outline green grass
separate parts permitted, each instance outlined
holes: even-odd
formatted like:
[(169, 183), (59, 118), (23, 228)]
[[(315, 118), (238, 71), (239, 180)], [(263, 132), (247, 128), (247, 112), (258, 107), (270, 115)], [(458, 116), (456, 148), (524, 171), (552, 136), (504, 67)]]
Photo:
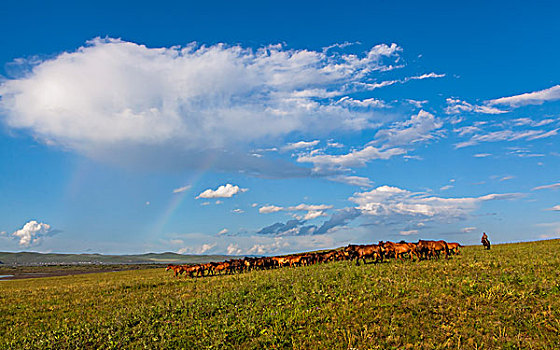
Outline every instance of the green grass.
[(463, 254), (447, 261), (397, 262), (356, 266), (347, 262), (247, 273), (239, 275), (177, 280), (163, 270), (141, 270), (0, 282), (0, 348), (21, 349), (27, 348), (56, 349), (101, 348), (109, 349), (130, 348), (239, 349), (286, 348), (309, 349), (436, 349), (447, 348), (470, 349), (558, 349), (560, 340), (560, 240), (493, 246), (490, 252), (478, 247), (463, 248)]

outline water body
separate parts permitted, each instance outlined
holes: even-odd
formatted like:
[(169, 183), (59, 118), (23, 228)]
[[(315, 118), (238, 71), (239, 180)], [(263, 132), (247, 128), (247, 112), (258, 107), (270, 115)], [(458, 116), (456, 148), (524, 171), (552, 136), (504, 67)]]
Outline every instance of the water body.
[(15, 275), (0, 275), (0, 280), (3, 279), (12, 277)]

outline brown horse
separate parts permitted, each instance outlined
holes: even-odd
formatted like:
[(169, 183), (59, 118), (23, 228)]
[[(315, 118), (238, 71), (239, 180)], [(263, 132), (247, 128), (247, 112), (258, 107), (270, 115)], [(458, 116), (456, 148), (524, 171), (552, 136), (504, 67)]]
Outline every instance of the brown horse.
[(452, 243), (447, 243), (448, 247), (450, 253), (459, 255), (460, 253), (459, 248), (464, 246), (461, 245), (461, 244), (454, 242)]
[(449, 256), (449, 249), (447, 244), (444, 240), (437, 241), (419, 240), (416, 246), (416, 250), (418, 254), (426, 258), (430, 257), (434, 257), (439, 258), (441, 252), (445, 252), (444, 253), (447, 260)]
[(382, 246), (378, 245), (348, 245), (345, 249), (351, 259), (356, 259), (356, 265), (359, 265), (359, 260), (362, 259), (365, 265), (366, 261), (366, 258), (375, 259), (375, 262), (383, 261), (383, 254), (385, 250)]
[(420, 258), (416, 251), (416, 245), (413, 243), (402, 243), (384, 242), (383, 247), (386, 251), (391, 253), (391, 255), (394, 255), (395, 259), (403, 259), (403, 255), (409, 254), (411, 261), (415, 256), (419, 260)]
[(166, 269), (166, 271), (173, 270), (174, 272), (174, 277), (181, 277), (178, 275), (180, 275), (185, 271), (182, 265), (177, 265), (169, 264)]

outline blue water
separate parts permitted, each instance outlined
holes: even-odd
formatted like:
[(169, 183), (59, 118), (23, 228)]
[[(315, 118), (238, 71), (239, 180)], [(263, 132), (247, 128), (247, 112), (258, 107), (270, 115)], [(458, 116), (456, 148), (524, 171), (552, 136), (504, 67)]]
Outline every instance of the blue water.
[(0, 275), (0, 279), (9, 278), (7, 277), (12, 277), (15, 275)]

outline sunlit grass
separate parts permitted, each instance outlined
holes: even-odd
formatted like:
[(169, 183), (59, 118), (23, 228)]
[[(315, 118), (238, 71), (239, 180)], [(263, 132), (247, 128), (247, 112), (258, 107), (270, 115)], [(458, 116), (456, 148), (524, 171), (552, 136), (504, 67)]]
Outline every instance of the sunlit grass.
[(489, 252), (479, 247), (468, 247), (448, 261), (396, 262), (355, 266), (348, 262), (343, 262), (197, 279), (175, 279), (163, 269), (129, 271), (0, 282), (0, 348), (76, 349), (81, 348), (216, 348), (250, 349), (275, 348), (320, 349), (455, 348), (479, 349), (512, 348), (557, 349), (560, 339), (560, 241), (540, 242), (493, 246)]

